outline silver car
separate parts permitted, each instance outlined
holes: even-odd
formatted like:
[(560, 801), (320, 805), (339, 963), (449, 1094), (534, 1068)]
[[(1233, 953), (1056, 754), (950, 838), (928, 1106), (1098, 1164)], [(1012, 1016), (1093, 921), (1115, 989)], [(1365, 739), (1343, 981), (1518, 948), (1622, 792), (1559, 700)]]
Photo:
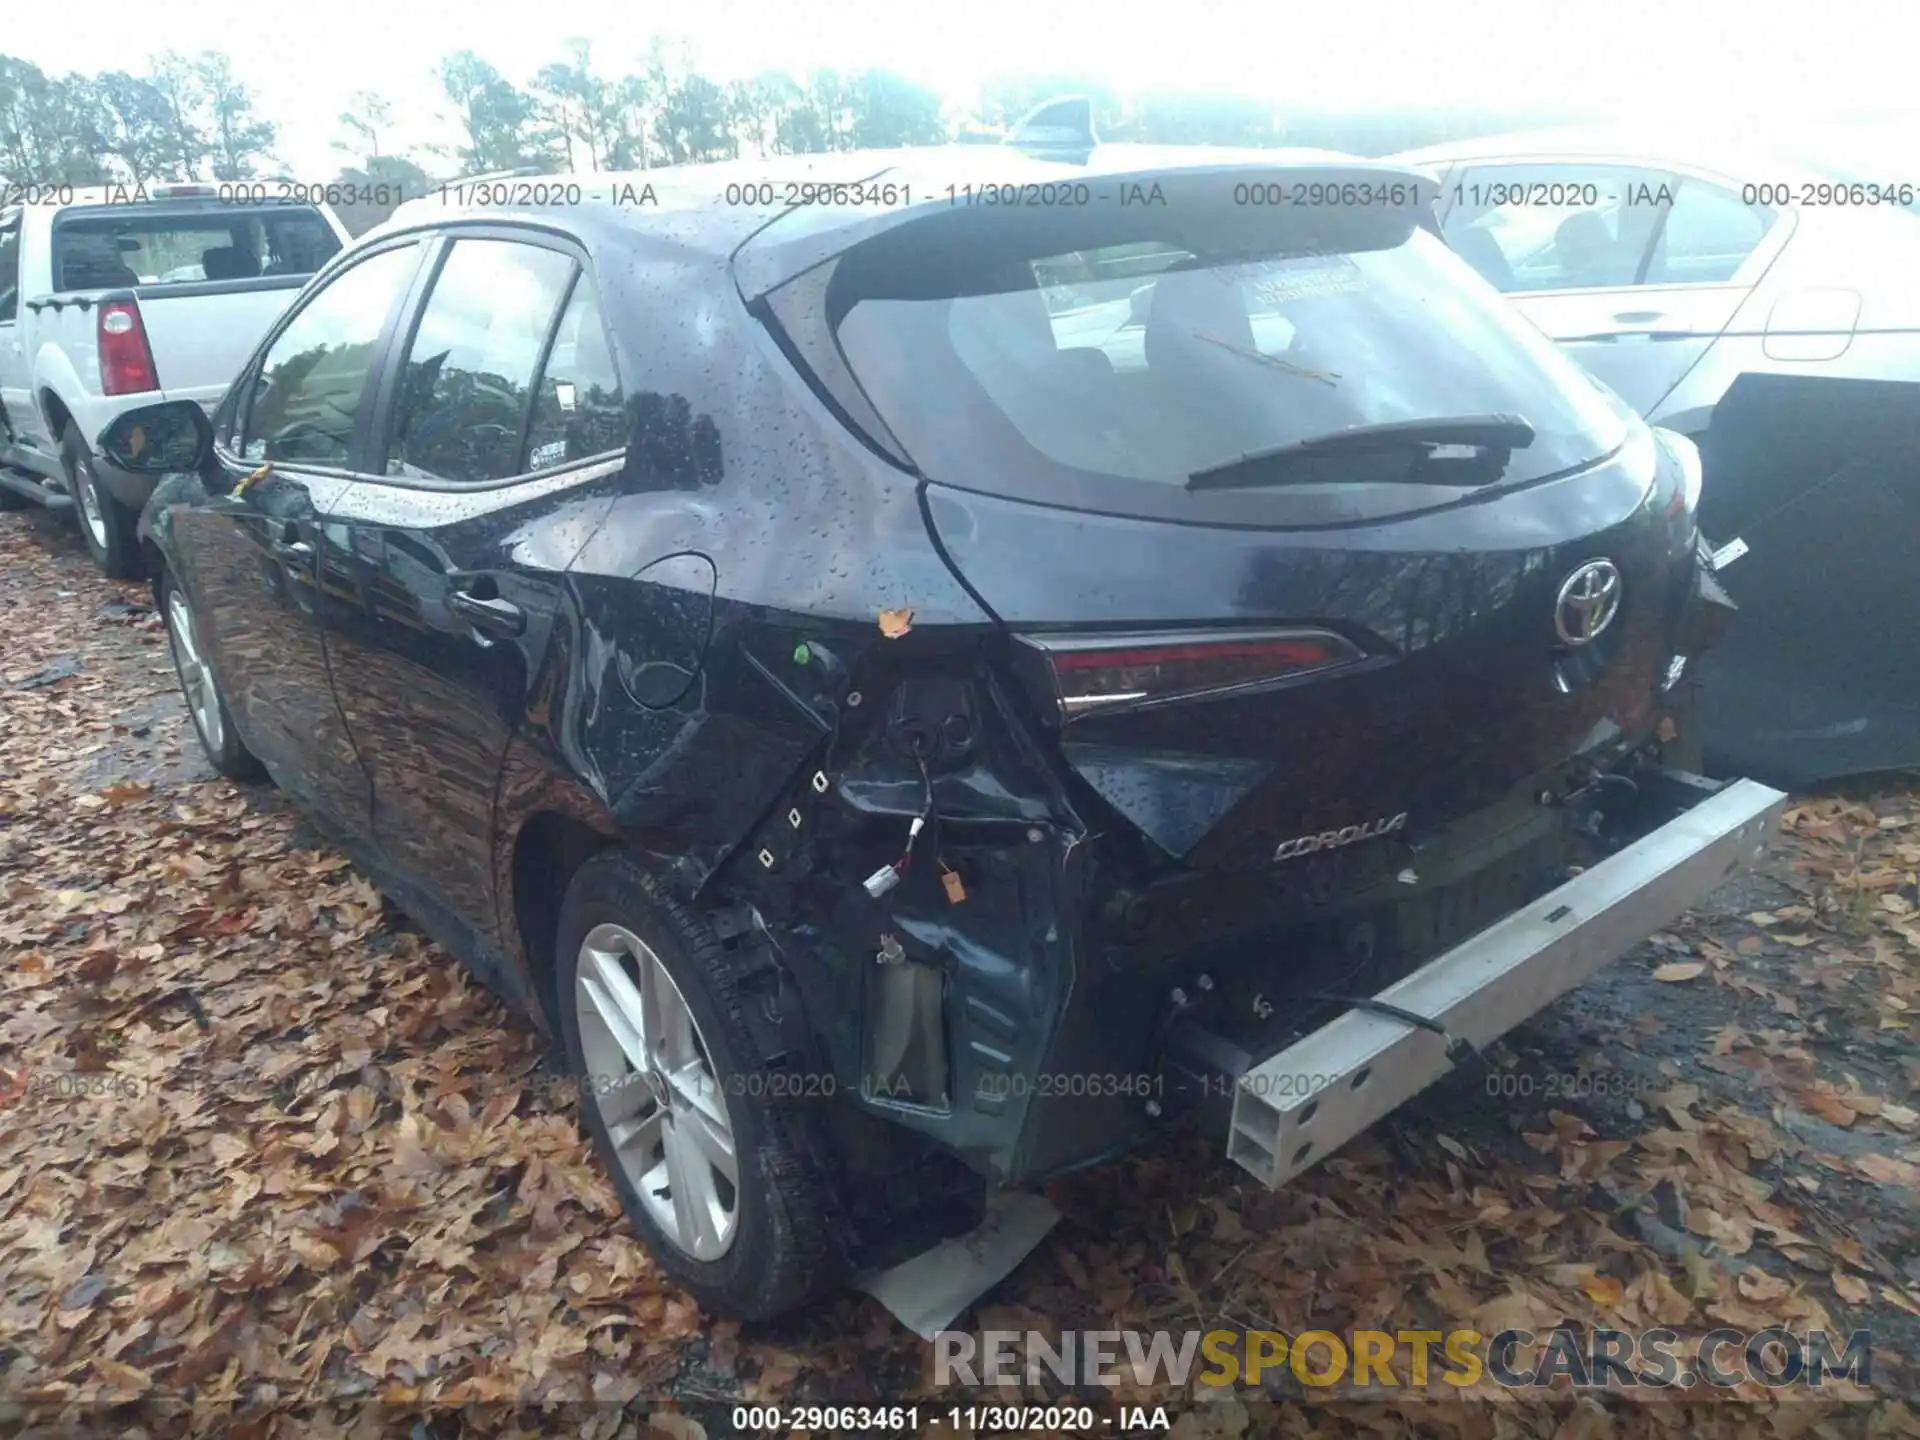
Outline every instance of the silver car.
[(1704, 469), (1701, 526), (1728, 546), (1722, 580), (1742, 615), (1699, 677), (1700, 727), (1712, 762), (1789, 785), (1920, 764), (1920, 648), (1912, 634), (1920, 594), (1920, 268), (1920, 159), (1884, 132), (1806, 129), (1724, 143), (1698, 133), (1543, 132), (1455, 142), (1398, 156), (1439, 180), (1438, 226), (1455, 252), (1647, 419), (1698, 441)]
[(1706, 430), (1716, 404), (1742, 374), (1920, 380), (1919, 230), (1910, 209), (1920, 185), (1920, 161), (1882, 176), (1870, 165), (1740, 150), (1714, 143), (1601, 131), (1546, 131), (1456, 142), (1399, 155), (1440, 180), (1440, 225), (1451, 248), (1651, 422), (1694, 436)]

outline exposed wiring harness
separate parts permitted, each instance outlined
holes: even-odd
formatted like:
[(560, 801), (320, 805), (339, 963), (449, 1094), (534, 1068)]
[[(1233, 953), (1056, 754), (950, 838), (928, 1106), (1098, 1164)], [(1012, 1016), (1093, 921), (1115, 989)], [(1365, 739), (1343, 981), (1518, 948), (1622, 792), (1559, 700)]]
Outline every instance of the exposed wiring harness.
[(925, 754), (917, 745), (913, 754), (920, 770), (923, 783), (923, 800), (921, 810), (911, 821), (903, 851), (896, 861), (883, 866), (864, 881), (863, 886), (869, 895), (877, 899), (889, 892), (901, 882), (911, 864), (915, 848), (921, 833), (935, 816), (935, 792)]
[(935, 802), (933, 785), (924, 754), (916, 748), (915, 755), (922, 777), (924, 798), (920, 813), (911, 821), (905, 848), (893, 867), (904, 874), (910, 865), (915, 845), (921, 833), (933, 816)]

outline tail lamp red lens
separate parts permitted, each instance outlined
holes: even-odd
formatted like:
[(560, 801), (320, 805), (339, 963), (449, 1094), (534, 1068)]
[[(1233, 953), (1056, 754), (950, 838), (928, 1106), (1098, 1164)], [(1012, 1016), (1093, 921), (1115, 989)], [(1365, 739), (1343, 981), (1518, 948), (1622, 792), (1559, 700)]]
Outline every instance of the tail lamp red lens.
[(1686, 436), (1656, 427), (1651, 431), (1657, 448), (1665, 451), (1669, 464), (1663, 467), (1671, 481), (1671, 489), (1661, 513), (1675, 539), (1685, 545), (1697, 531), (1697, 512), (1702, 489), (1703, 472), (1702, 459), (1696, 443)]
[(138, 304), (132, 301), (111, 301), (100, 306), (97, 324), (102, 393), (109, 396), (148, 392), (160, 389), (151, 351)]
[(1364, 658), (1364, 652), (1341, 635), (1315, 628), (1221, 633), (1057, 637), (1029, 636), (1025, 641), (1043, 654), (1050, 671), (1062, 713), (1067, 718), (1153, 702), (1249, 687), (1344, 665)]

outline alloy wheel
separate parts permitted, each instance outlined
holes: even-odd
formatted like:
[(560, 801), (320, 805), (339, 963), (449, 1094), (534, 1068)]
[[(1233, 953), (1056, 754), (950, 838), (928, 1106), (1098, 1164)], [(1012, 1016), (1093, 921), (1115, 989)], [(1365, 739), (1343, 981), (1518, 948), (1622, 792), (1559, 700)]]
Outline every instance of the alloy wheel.
[(89, 463), (82, 457), (73, 463), (73, 479), (77, 502), (81, 510), (83, 520), (96, 544), (103, 550), (109, 546), (109, 537), (97, 480), (93, 475)]
[(203, 741), (209, 751), (218, 754), (224, 739), (220, 700), (211, 671), (199, 648), (191, 609), (183, 593), (175, 586), (169, 590), (167, 620), (168, 630), (186, 702)]
[(576, 968), (575, 1001), (585, 1075), (581, 1077), (582, 1102), (596, 1105), (618, 1162), (655, 1224), (672, 1244), (698, 1261), (716, 1260), (731, 1248), (739, 1228), (739, 1165), (729, 1111), (700, 1029), (676, 982), (649, 946), (624, 927), (605, 923), (594, 928), (583, 941)]

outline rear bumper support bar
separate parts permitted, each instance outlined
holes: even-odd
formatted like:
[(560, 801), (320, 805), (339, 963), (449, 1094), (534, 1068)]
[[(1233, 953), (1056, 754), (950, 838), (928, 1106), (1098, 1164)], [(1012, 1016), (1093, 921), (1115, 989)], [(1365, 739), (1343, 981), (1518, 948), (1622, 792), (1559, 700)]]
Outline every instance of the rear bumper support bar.
[(1762, 854), (1788, 799), (1784, 793), (1745, 779), (1727, 785), (1635, 842), (1432, 960), (1376, 996), (1380, 1002), (1434, 1021), (1436, 1030), (1413, 1026), (1380, 1011), (1353, 1009), (1244, 1071), (1234, 1088), (1228, 1138), (1229, 1157), (1273, 1189), (1281, 1187), (1452, 1069), (1446, 1036), (1483, 1048), (1684, 912)]

